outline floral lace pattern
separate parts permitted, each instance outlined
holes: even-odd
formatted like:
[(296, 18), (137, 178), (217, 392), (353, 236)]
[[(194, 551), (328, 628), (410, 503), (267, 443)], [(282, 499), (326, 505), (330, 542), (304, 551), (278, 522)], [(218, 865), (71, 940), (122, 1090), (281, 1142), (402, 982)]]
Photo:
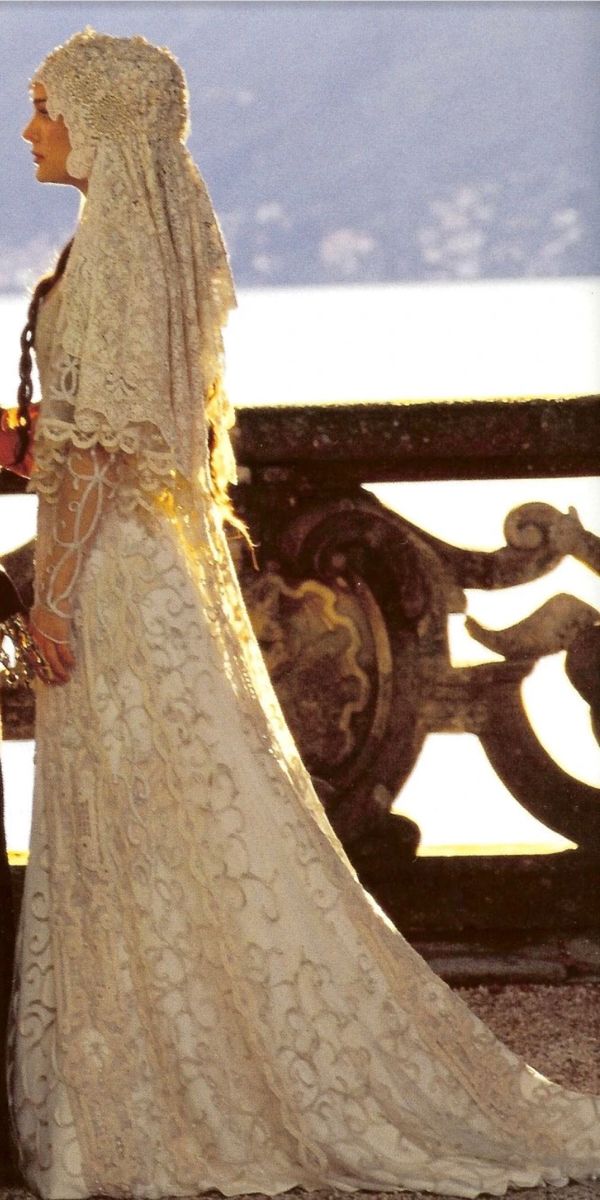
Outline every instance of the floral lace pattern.
[(600, 1175), (600, 1098), (559, 1088), (511, 1053), (420, 959), (361, 886), (321, 807), (284, 720), (250, 625), (219, 518), (211, 505), (194, 507), (190, 485), (182, 481), (148, 508), (127, 512), (109, 504), (78, 581), (74, 621), (75, 672), (66, 687), (38, 688), (36, 778), (32, 842), (21, 921), (11, 1028), (11, 1106), (26, 1180), (46, 1200), (102, 1195), (129, 1198), (199, 1195), (203, 1191), (276, 1193), (289, 1188), (414, 1189), (465, 1196)]

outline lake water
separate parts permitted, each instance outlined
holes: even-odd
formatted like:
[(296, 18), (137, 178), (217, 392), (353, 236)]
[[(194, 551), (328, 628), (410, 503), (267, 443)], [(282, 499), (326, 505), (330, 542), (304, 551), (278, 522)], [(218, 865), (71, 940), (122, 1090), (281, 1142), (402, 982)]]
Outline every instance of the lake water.
[[(242, 291), (226, 332), (228, 391), (236, 407), (264, 404), (580, 395), (600, 392), (600, 278), (360, 286)], [(494, 775), (476, 739), (470, 735), (430, 734), (417, 766), (394, 806), (419, 822), (423, 833), (422, 853), (451, 852), (465, 848), (515, 852), (535, 845), (558, 850), (570, 844), (546, 829), (520, 807)], [(546, 501), (565, 511), (574, 504), (587, 528), (600, 535), (600, 487), (595, 479), (372, 484), (373, 493), (410, 520), (451, 543), (488, 550), (503, 544), (502, 523), (509, 509), (528, 500)], [(600, 750), (592, 735), (587, 707), (565, 678), (561, 654), (543, 659), (523, 687), (529, 714), (540, 740), (566, 770), (585, 781), (600, 787)], [(543, 579), (499, 593), (470, 592), (469, 612), (484, 624), (501, 628), (523, 618), (558, 592), (571, 592), (600, 609), (600, 581), (585, 567), (568, 559)], [(29, 744), (3, 744), (9, 842), (14, 850), (27, 847), (31, 803), (32, 749)], [(0, 297), (0, 372), (2, 405), (13, 404), (17, 384), (18, 336), (25, 317), (26, 297)], [(1, 498), (0, 553), (32, 536), (35, 525), (34, 498)], [(495, 659), (466, 634), (462, 615), (450, 618), (452, 656), (456, 665)]]

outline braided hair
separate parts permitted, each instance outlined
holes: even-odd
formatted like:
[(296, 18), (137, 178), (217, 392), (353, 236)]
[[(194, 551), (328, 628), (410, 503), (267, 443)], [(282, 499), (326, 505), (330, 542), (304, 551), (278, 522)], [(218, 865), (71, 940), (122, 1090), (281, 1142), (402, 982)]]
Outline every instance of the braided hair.
[(21, 354), (19, 365), (19, 376), (20, 380), (17, 394), (18, 406), (18, 446), (15, 464), (23, 462), (28, 446), (31, 430), (30, 405), (33, 391), (32, 380), (32, 362), (31, 349), (34, 342), (37, 319), (40, 303), (63, 274), (66, 267), (73, 242), (72, 238), (60, 252), (54, 269), (42, 277), (35, 287), (28, 309), (27, 320), (20, 337)]

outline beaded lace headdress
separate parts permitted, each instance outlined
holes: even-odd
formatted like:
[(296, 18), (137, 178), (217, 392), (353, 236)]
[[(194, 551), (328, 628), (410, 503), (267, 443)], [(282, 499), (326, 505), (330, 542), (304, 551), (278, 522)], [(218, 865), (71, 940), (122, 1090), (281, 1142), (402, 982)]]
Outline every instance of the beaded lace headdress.
[(136, 488), (148, 498), (177, 475), (209, 488), (208, 424), (214, 427), (221, 484), (235, 480), (235, 463), (227, 431), (233, 423), (233, 412), (220, 383), (224, 371), (222, 329), (236, 298), (223, 237), (205, 184), (185, 144), (189, 127), (187, 89), (183, 71), (171, 53), (139, 37), (121, 38), (100, 34), (88, 27), (51, 52), (32, 77), (46, 87), (49, 117), (64, 116), (71, 146), (66, 168), (74, 179), (88, 179), (88, 188), (62, 284), (62, 300), (53, 337), (49, 395), (45, 397), (36, 435), (36, 489), (50, 496), (56, 489), (57, 469), (69, 441), (83, 447), (97, 443), (135, 455)]

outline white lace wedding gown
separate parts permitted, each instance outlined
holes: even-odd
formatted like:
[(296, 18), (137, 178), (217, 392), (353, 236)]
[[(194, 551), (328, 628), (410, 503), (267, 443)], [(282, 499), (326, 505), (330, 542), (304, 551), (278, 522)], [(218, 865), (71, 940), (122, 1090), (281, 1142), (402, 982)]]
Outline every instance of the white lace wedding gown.
[[(464, 1196), (600, 1174), (600, 1098), (568, 1091), (544, 1078), (507, 1049), (413, 951), (360, 885), (318, 802), (282, 717), (249, 624), (223, 536), (211, 511), (197, 514), (201, 556), (184, 553), (185, 530), (158, 510), (155, 518), (123, 516), (108, 508), (79, 580), (74, 637), (77, 668), (67, 687), (38, 687), (36, 783), (31, 849), (23, 903), (13, 1015), (11, 1083), (15, 1126), (27, 1181), (43, 1198), (192, 1196), (204, 1191), (277, 1193), (293, 1187), (387, 1190), (411, 1188)], [(42, 383), (60, 290), (55, 287), (40, 313), (36, 346)]]

